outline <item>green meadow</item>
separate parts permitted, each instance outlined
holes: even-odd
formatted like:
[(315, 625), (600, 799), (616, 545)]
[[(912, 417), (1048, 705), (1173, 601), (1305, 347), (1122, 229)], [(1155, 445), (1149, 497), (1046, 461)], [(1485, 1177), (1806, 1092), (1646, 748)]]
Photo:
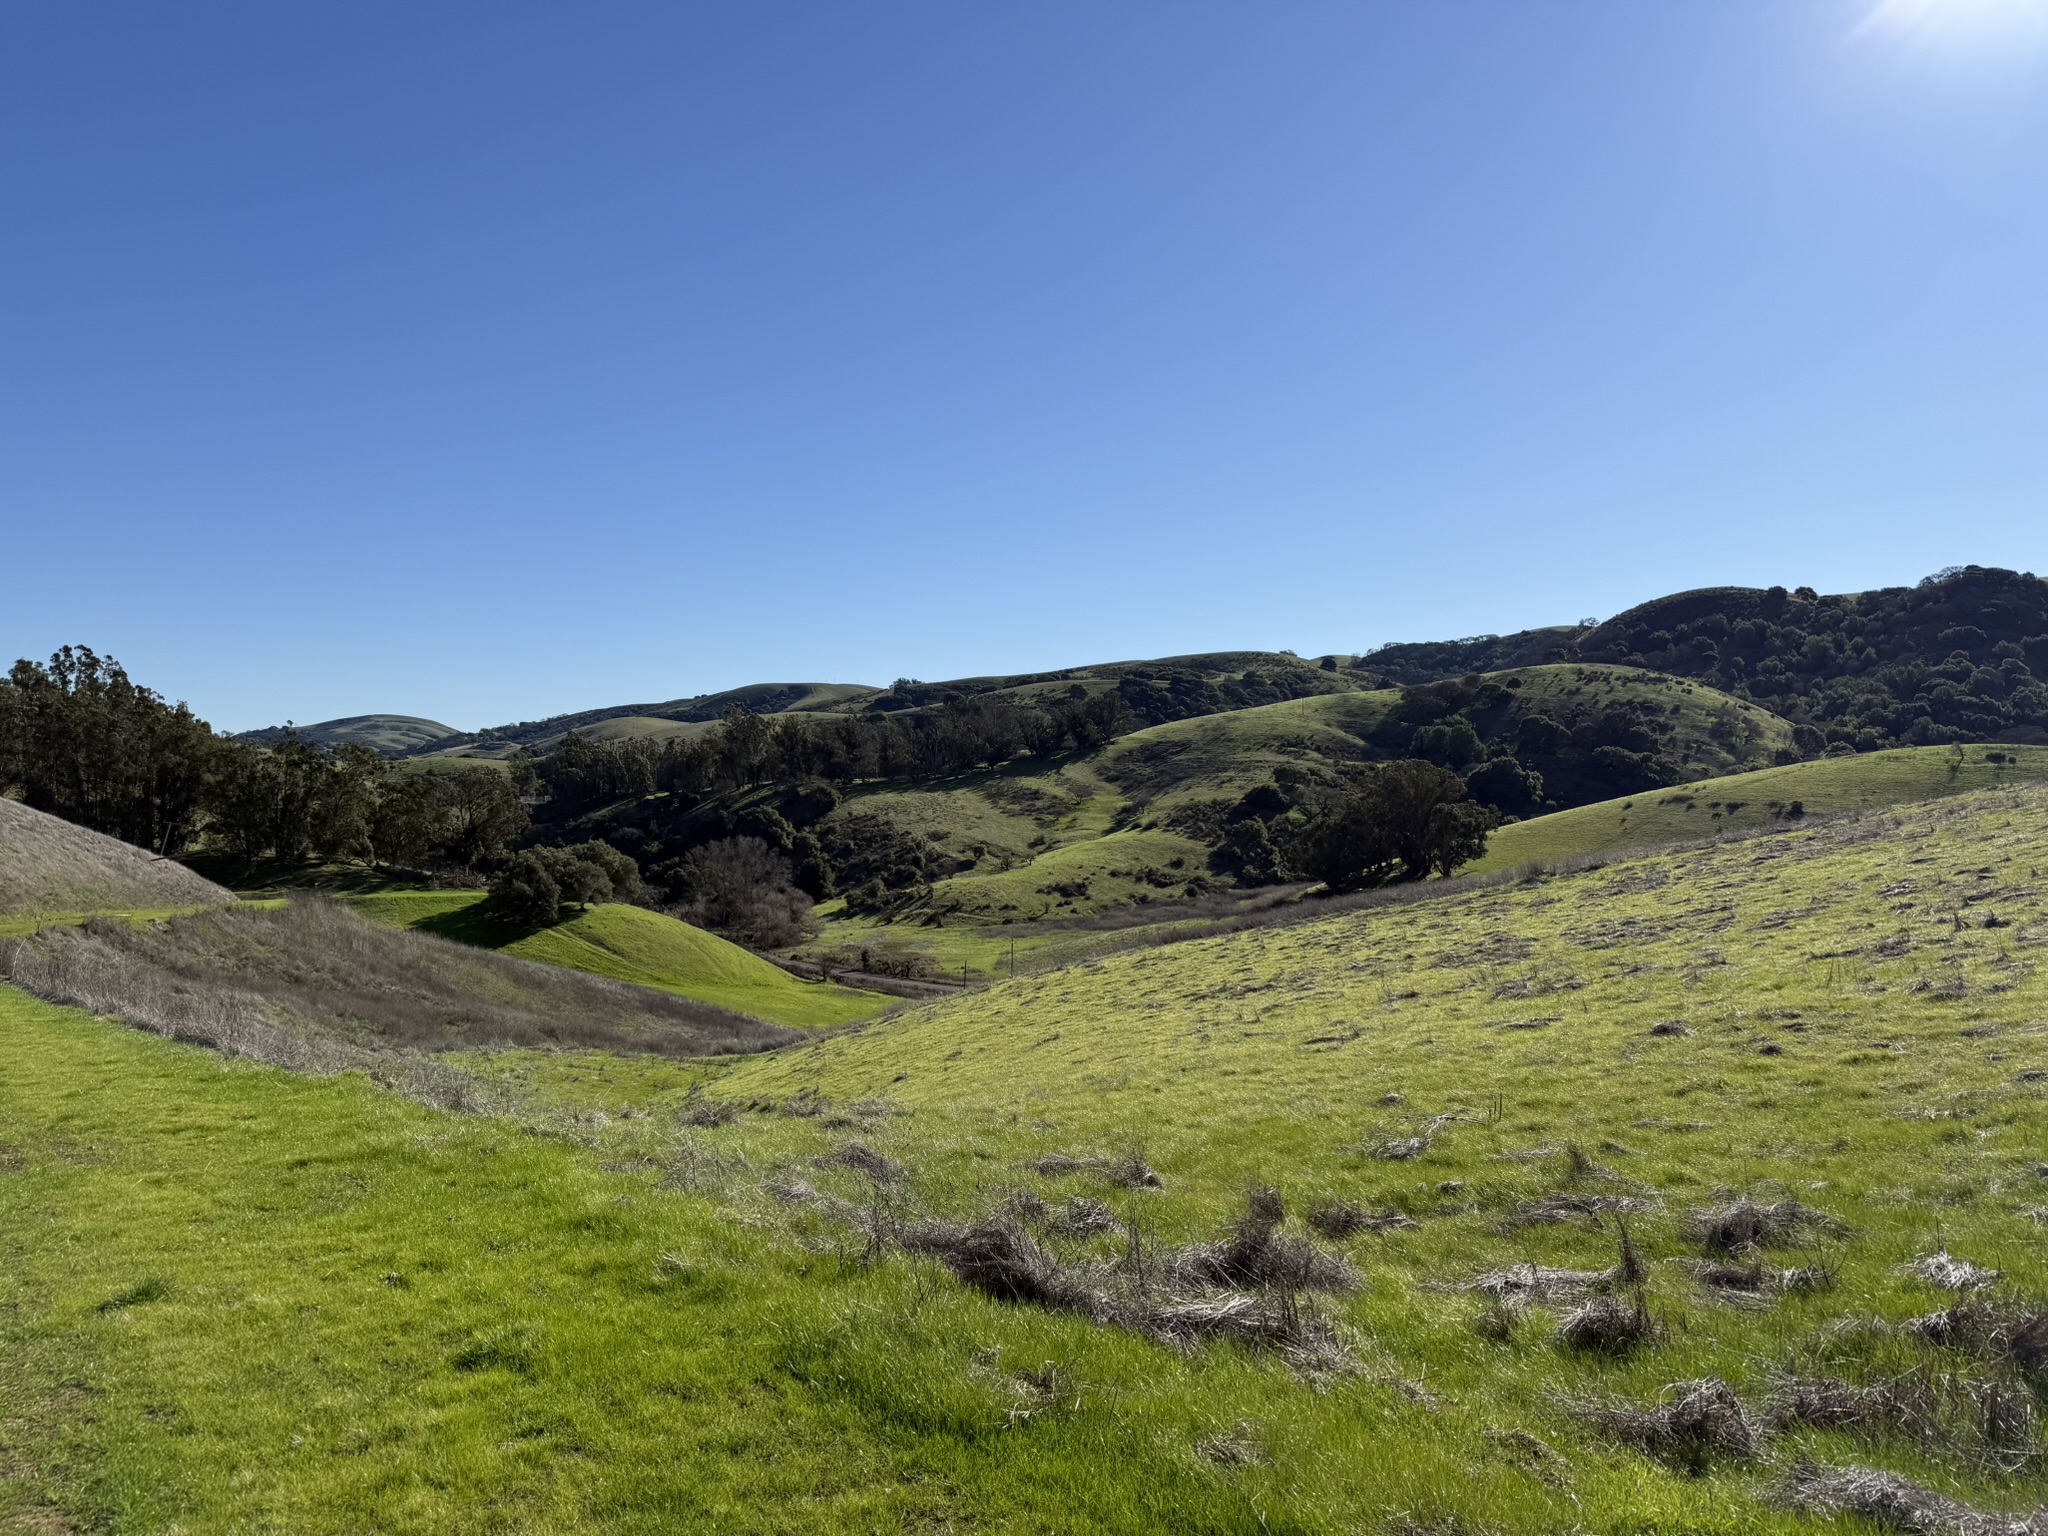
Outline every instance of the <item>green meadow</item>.
[[(1643, 858), (1050, 969), (756, 1056), (702, 1063), (560, 1051), (458, 1056), (515, 1106), (499, 1116), (437, 1114), (348, 1077), (293, 1078), (0, 991), (6, 1446), (15, 1516), (109, 1529), (938, 1531), (1749, 1532), (1817, 1530), (1783, 1495), (1802, 1461), (1890, 1468), (1987, 1509), (2040, 1505), (2043, 1383), (2006, 1352), (1920, 1320), (1958, 1301), (1934, 1255), (1978, 1265), (1985, 1308), (2041, 1306), (2048, 1013), (2038, 966), (2047, 938), (2048, 788), (2010, 784)], [(1240, 1285), (1314, 1350), (1144, 1333), (1129, 1298), (1235, 1243), (1252, 1188), (1278, 1192), (1286, 1241), (1317, 1248), (1326, 1284)], [(1028, 1234), (1059, 1285), (1046, 1306), (978, 1290), (943, 1242), (973, 1222)], [(1703, 1377), (1724, 1384), (1747, 1437), (1660, 1440), (1640, 1428)], [(1896, 1419), (1801, 1416), (1793, 1386), (1824, 1381), (1935, 1407)], [(1713, 1251), (1730, 1209), (1792, 1212), (1755, 1255)], [(1626, 1301), (1637, 1332), (1584, 1347), (1583, 1309)], [(1576, 1275), (1506, 1303), (1515, 1273)], [(1127, 1299), (1093, 1314), (1057, 1300), (1077, 1288)], [(1324, 1221), (1337, 1201), (1373, 1218), (1345, 1236)]]

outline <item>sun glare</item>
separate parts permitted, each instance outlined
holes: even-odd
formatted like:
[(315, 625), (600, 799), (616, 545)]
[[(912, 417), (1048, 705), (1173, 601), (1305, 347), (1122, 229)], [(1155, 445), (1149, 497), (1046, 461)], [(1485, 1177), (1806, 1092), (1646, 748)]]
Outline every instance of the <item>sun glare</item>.
[(2048, 0), (1880, 0), (1866, 13), (1858, 28), (1859, 35), (1882, 34), (1919, 36), (1942, 35), (1950, 36), (1973, 35), (1980, 37), (2023, 31), (2038, 34), (2048, 33)]

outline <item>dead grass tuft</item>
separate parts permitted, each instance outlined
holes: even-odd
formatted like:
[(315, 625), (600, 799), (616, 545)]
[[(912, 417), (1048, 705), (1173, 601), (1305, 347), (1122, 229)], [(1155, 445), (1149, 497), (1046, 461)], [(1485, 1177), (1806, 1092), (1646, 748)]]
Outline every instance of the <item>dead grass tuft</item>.
[(1623, 1400), (1585, 1401), (1566, 1404), (1574, 1416), (1600, 1433), (1677, 1468), (1694, 1473), (1702, 1472), (1717, 1459), (1751, 1461), (1761, 1453), (1761, 1437), (1737, 1394), (1725, 1381), (1712, 1377), (1675, 1383), (1666, 1389), (1663, 1400), (1650, 1407)]
[(1300, 1237), (1281, 1231), (1286, 1209), (1278, 1191), (1256, 1187), (1248, 1193), (1247, 1210), (1228, 1240), (1185, 1248), (1167, 1256), (1166, 1269), (1172, 1283), (1186, 1288), (1241, 1287), (1287, 1291), (1346, 1292), (1356, 1287), (1358, 1277), (1349, 1264)]
[(1849, 1514), (1859, 1516), (1886, 1530), (1921, 1536), (2039, 1536), (2048, 1530), (2048, 1510), (2019, 1516), (1983, 1512), (1919, 1485), (1895, 1473), (1859, 1467), (1829, 1467), (1803, 1462), (1791, 1472), (1785, 1487), (1786, 1501), (1795, 1509), (1808, 1514)]
[(1393, 1230), (1418, 1228), (1419, 1222), (1390, 1207), (1377, 1212), (1369, 1211), (1347, 1200), (1333, 1199), (1320, 1204), (1309, 1212), (1306, 1219), (1309, 1226), (1328, 1240), (1341, 1240), (1365, 1232), (1379, 1233)]
[(1832, 1217), (1790, 1198), (1766, 1204), (1745, 1196), (1730, 1203), (1696, 1208), (1687, 1214), (1684, 1226), (1686, 1236), (1713, 1254), (1742, 1254), (1754, 1248), (1786, 1245), (1823, 1233), (1840, 1233), (1846, 1229)]
[(1960, 1292), (1965, 1292), (1989, 1287), (1999, 1280), (2000, 1272), (1957, 1258), (1943, 1250), (1933, 1254), (1920, 1256), (1901, 1266), (1901, 1271), (1935, 1287)]
[(1559, 1327), (1558, 1340), (1564, 1347), (1578, 1351), (1615, 1356), (1626, 1355), (1655, 1341), (1660, 1332), (1640, 1293), (1626, 1298), (1614, 1293), (1599, 1293), (1588, 1298), (1565, 1317)]
[(813, 1160), (819, 1166), (843, 1168), (863, 1175), (877, 1183), (900, 1183), (908, 1177), (908, 1171), (902, 1163), (878, 1153), (861, 1142), (846, 1143)]

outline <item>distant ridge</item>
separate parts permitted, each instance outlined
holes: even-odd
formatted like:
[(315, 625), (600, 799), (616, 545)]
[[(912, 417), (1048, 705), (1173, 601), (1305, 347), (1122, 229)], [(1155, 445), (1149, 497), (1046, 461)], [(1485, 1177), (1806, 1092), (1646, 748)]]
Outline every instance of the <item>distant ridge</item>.
[(295, 729), (301, 738), (311, 744), (328, 748), (351, 742), (370, 746), (391, 756), (408, 755), (449, 740), (466, 738), (457, 728), (426, 718), (392, 714), (372, 714), (336, 719), (303, 726), (275, 726), (239, 733), (240, 739), (266, 745), (280, 739), (288, 729)]

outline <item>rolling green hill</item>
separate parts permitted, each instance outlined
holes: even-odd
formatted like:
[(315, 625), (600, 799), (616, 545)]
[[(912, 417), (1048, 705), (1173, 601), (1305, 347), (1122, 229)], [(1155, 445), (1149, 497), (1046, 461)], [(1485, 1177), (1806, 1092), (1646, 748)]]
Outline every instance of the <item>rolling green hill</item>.
[(536, 931), (506, 926), (483, 909), (481, 892), (446, 891), (386, 893), (343, 898), (347, 904), (377, 925), (418, 930), (527, 959), (653, 988), (786, 1025), (812, 1027), (835, 1025), (873, 1016), (893, 1002), (888, 996), (833, 985), (805, 982), (731, 943), (660, 913), (615, 903), (597, 906), (552, 927)]
[(349, 1077), (315, 1080), (239, 1065), (3, 991), (0, 1321), (12, 1457), (0, 1511), (91, 1528), (455, 1529), (486, 1507), (494, 1529), (1348, 1533), (1811, 1535), (1832, 1529), (1799, 1499), (1866, 1488), (1824, 1469), (1879, 1468), (1890, 1510), (1937, 1507), (1916, 1486), (1985, 1510), (2031, 1509), (2048, 1497), (2028, 1340), (2048, 1278), (2037, 1237), (2048, 1049), (2038, 952), (2048, 943), (2048, 787), (1991, 789), (1791, 832), (1139, 954), (1025, 978), (774, 1054), (701, 1065), (552, 1050), (469, 1059), (518, 1106), (502, 1118), (434, 1114)]
[(2048, 748), (2028, 746), (1897, 748), (1869, 754), (1830, 758), (1723, 777), (1566, 810), (1503, 827), (1491, 836), (1485, 858), (1468, 867), (1467, 873), (1483, 873), (1595, 854), (1613, 854), (1676, 843), (1758, 826), (1783, 825), (1807, 815), (1859, 812), (2007, 784), (2048, 778)]
[(0, 796), (0, 922), (24, 930), (45, 917), (112, 911), (134, 912), (184, 909), (232, 902), (232, 893), (173, 861), (155, 858), (146, 850), (78, 826)]

